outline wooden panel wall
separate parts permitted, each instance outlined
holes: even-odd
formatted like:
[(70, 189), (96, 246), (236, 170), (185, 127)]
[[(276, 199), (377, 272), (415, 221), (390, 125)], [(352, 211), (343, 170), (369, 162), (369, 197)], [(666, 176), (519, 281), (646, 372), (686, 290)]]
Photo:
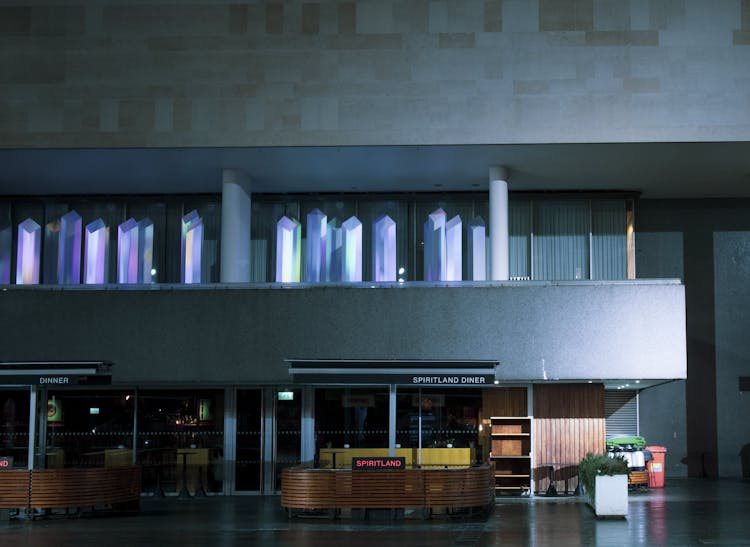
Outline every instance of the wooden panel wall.
[(522, 387), (514, 387), (512, 388), (489, 388), (483, 390), (483, 416), (488, 419), (494, 416), (528, 416), (527, 389)]
[(606, 423), (604, 409), (604, 390), (602, 384), (554, 384), (550, 385), (533, 385), (533, 403), (534, 425), (532, 434), (534, 466), (534, 489), (539, 492), (546, 491), (549, 484), (549, 470), (547, 465), (554, 465), (554, 480), (558, 492), (571, 491), (577, 486), (577, 467), (580, 460), (589, 452), (604, 452), (606, 436), (605, 437)]

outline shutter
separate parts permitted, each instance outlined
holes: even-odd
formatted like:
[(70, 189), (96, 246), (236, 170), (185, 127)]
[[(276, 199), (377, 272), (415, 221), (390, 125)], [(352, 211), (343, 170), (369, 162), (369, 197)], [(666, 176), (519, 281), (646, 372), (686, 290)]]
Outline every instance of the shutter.
[(635, 436), (639, 434), (638, 411), (638, 392), (633, 390), (619, 390), (615, 391), (605, 391), (604, 395), (604, 399), (606, 423), (606, 434), (608, 437), (618, 435), (631, 435)]

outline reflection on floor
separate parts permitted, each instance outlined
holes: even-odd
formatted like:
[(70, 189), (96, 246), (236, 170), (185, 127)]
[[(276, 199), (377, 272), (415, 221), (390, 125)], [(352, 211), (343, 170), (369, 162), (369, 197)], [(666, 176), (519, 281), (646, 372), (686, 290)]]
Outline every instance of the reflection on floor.
[(750, 545), (750, 482), (724, 480), (674, 479), (667, 481), (666, 488), (630, 493), (628, 518), (624, 520), (598, 520), (580, 498), (500, 498), (492, 515), (486, 521), (440, 516), (426, 521), (413, 517), (398, 521), (313, 518), (288, 519), (275, 496), (208, 497), (185, 500), (143, 498), (140, 514), (76, 519), (56, 518), (32, 521), (0, 521), (0, 545), (99, 547), (104, 544), (158, 546), (308, 545), (318, 547), (352, 545), (359, 547), (392, 545), (449, 546), (532, 545), (536, 546), (599, 545)]

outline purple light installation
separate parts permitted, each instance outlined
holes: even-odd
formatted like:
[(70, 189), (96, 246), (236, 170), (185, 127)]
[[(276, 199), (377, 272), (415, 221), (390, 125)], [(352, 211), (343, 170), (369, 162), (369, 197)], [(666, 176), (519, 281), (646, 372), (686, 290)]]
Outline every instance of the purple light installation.
[(387, 215), (383, 215), (374, 222), (372, 227), (373, 241), (372, 267), (373, 273), (373, 281), (380, 282), (395, 282), (397, 273), (396, 262), (396, 222)]
[(353, 215), (342, 224), (342, 244), (343, 252), (341, 281), (346, 282), (362, 282), (362, 223)]
[(39, 284), (41, 249), (41, 226), (32, 219), (28, 218), (18, 225), (18, 235), (16, 269), (16, 284)]
[(301, 224), (295, 220), (285, 216), (277, 222), (276, 245), (276, 282), (300, 282), (301, 255)]
[(118, 237), (117, 282), (123, 284), (133, 284), (138, 283), (138, 224), (132, 217), (118, 226)]
[(106, 284), (108, 280), (109, 248), (109, 228), (105, 225), (103, 220), (100, 218), (87, 225), (85, 229), (84, 254), (84, 284)]
[(446, 213), (440, 207), (428, 216), (428, 220), (424, 223), (424, 277), (425, 281), (442, 281), (446, 279), (446, 240), (445, 236), (446, 224)]
[(57, 282), (60, 284), (79, 284), (81, 279), (81, 254), (82, 218), (76, 211), (72, 210), (61, 217), (58, 245), (57, 270)]
[(12, 236), (12, 225), (7, 225), (7, 226), (0, 228), (0, 284), (10, 284)]
[(326, 246), (327, 224), (327, 216), (318, 209), (315, 209), (307, 215), (306, 248), (306, 278), (307, 282), (318, 282), (325, 281), (326, 263)]
[(480, 217), (476, 217), (469, 225), (467, 230), (468, 278), (475, 281), (481, 281), (486, 280), (486, 229), (484, 220)]
[(188, 284), (201, 283), (201, 274), (203, 238), (203, 228), (202, 219), (195, 209), (182, 218), (182, 228), (181, 232), (182, 236), (181, 257), (181, 282)]
[(334, 218), (328, 222), (326, 241), (326, 281), (333, 282), (341, 281), (342, 261), (342, 232), (338, 219)]
[(446, 243), (446, 257), (445, 280), (450, 281), (462, 281), (462, 222), (460, 216), (456, 215), (446, 223), (445, 231)]

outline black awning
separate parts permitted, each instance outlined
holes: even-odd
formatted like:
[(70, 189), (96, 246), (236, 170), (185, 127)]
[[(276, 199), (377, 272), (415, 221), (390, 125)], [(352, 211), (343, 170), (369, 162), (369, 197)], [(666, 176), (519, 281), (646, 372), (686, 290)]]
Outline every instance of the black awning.
[(494, 384), (497, 361), (462, 361), (400, 360), (321, 360), (287, 359), (287, 364), (294, 383), (311, 384), (389, 384), (416, 386), (480, 387)]
[(57, 387), (73, 385), (111, 385), (111, 362), (103, 361), (18, 361), (16, 362), (0, 362), (0, 385), (11, 386), (29, 386), (36, 385), (44, 387)]

